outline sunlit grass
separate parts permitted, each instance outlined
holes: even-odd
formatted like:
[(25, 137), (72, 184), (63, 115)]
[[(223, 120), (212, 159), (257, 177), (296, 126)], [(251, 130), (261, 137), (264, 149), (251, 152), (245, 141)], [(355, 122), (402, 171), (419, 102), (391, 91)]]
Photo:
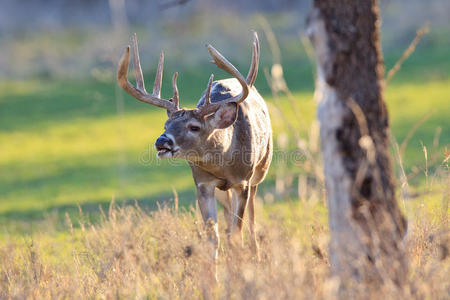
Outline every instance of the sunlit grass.
[[(7, 215), (19, 211), (37, 211), (65, 205), (74, 206), (85, 203), (106, 203), (113, 198), (120, 200), (151, 199), (170, 197), (172, 188), (193, 194), (192, 180), (187, 165), (181, 161), (175, 165), (156, 160), (152, 142), (162, 131), (162, 126), (165, 119), (165, 112), (144, 105), (132, 103), (132, 99), (125, 97), (125, 109), (123, 113), (114, 112), (115, 105), (114, 90), (109, 91), (101, 84), (99, 92), (106, 91), (102, 98), (106, 99), (98, 105), (95, 100), (77, 99), (78, 94), (94, 94), (99, 91), (81, 91), (70, 87), (66, 89), (69, 97), (63, 98), (58, 94), (49, 94), (56, 87), (33, 83), (15, 83), (13, 90), (2, 84), (0, 91), (0, 102), (13, 113), (5, 116), (13, 122), (16, 115), (21, 124), (9, 124), (13, 129), (0, 131), (0, 202), (0, 214)], [(392, 130), (400, 144), (415, 123), (430, 111), (431, 115), (418, 129), (409, 142), (404, 159), (405, 166), (410, 167), (425, 160), (420, 143), (432, 148), (434, 130), (441, 126), (440, 152), (449, 144), (449, 123), (446, 118), (450, 113), (450, 108), (447, 104), (450, 94), (448, 80), (408, 84), (397, 84), (387, 87), (386, 96), (392, 122)], [(269, 94), (266, 99), (270, 106), (275, 135), (282, 131), (286, 131), (282, 118), (287, 116), (299, 131), (302, 123), (308, 126), (315, 116), (315, 103), (310, 92), (296, 92), (294, 96), (302, 118), (300, 123), (286, 98), (280, 99), (284, 116), (279, 115)], [(43, 105), (60, 105), (63, 112), (52, 116), (53, 109), (44, 107), (39, 114), (39, 102), (32, 104), (38, 111), (31, 111), (31, 121), (27, 121), (27, 116), (21, 114), (22, 106), (14, 106), (15, 96), (22, 101), (33, 101), (37, 92), (50, 97), (43, 100)], [(35, 126), (33, 120), (39, 117), (43, 123)], [(83, 109), (87, 111), (86, 116), (82, 116)], [(90, 89), (97, 86), (89, 84)], [(70, 94), (73, 89), (76, 95)], [(83, 86), (76, 83), (77, 88)], [(80, 104), (72, 103), (79, 100)]]

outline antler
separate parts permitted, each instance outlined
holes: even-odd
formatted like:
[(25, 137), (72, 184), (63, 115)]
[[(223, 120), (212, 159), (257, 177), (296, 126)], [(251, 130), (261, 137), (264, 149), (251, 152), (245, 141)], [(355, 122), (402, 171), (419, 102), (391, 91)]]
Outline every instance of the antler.
[(211, 104), (211, 100), (210, 98), (211, 94), (211, 90), (214, 77), (214, 74), (211, 74), (208, 84), (207, 89), (205, 95), (205, 100), (204, 105), (208, 106), (209, 105)]
[(216, 64), (220, 68), (232, 75), (238, 80), (242, 87), (242, 92), (238, 95), (215, 103), (211, 103), (210, 94), (213, 76), (211, 76), (205, 96), (205, 103), (199, 108), (201, 113), (205, 115), (215, 112), (220, 106), (230, 103), (235, 103), (238, 105), (246, 99), (249, 93), (250, 88), (254, 83), (257, 77), (260, 53), (258, 34), (254, 31), (254, 36), (251, 66), (250, 67), (246, 80), (242, 75), (222, 54), (209, 44), (207, 46), (209, 52), (213, 59), (212, 63)]
[(173, 97), (169, 100), (167, 100), (160, 98), (161, 85), (162, 81), (164, 60), (164, 53), (161, 52), (152, 94), (150, 94), (146, 91), (139, 56), (136, 34), (131, 37), (131, 48), (133, 52), (133, 62), (136, 80), (136, 88), (127, 79), (130, 56), (130, 46), (127, 46), (125, 51), (119, 63), (117, 78), (118, 84), (129, 94), (138, 100), (159, 107), (164, 108), (171, 112), (175, 111), (179, 109), (179, 99), (177, 85), (176, 86), (177, 73), (174, 74), (172, 82), (173, 88)]
[(255, 30), (254, 35), (253, 48), (251, 65), (246, 79), (247, 83), (249, 86), (253, 86), (257, 76), (258, 72), (259, 63), (260, 55), (260, 50), (259, 39), (256, 31)]

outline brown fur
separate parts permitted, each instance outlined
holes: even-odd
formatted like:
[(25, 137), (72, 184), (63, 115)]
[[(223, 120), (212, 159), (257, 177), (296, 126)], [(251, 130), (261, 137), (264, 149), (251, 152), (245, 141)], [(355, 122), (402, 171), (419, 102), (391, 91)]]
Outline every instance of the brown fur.
[[(253, 240), (254, 246), (256, 246), (256, 241), (254, 229), (254, 203), (258, 184), (262, 182), (268, 171), (272, 156), (272, 130), (268, 110), (263, 99), (253, 86), (246, 100), (240, 104), (238, 109), (234, 108), (225, 108), (230, 110), (234, 110), (237, 116), (234, 122), (228, 127), (221, 129), (213, 128), (215, 115), (204, 118), (198, 112), (198, 108), (204, 104), (204, 94), (199, 101), (196, 109), (183, 109), (171, 114), (165, 125), (164, 135), (173, 136), (175, 144), (179, 149), (174, 157), (186, 159), (190, 165), (197, 188), (199, 206), (205, 222), (209, 219), (217, 222), (217, 215), (214, 195), (220, 190), (233, 192), (220, 197), (228, 224), (228, 232), (242, 231), (245, 208), (249, 202), (250, 211), (249, 216), (249, 225)], [(235, 78), (213, 82), (210, 102), (214, 103), (238, 94), (241, 87)], [(193, 123), (201, 129), (197, 133), (189, 132), (189, 128)]]

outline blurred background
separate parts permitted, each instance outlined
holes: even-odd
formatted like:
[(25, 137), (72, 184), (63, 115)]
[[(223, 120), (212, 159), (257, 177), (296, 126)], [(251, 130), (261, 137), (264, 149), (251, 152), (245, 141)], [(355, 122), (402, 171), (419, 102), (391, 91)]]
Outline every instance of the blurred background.
[[(165, 74), (162, 97), (171, 96), (170, 78), (173, 72), (179, 72), (179, 87), (182, 106), (194, 107), (205, 87), (210, 74), (215, 73), (217, 80), (227, 76), (211, 63), (204, 44), (211, 43), (246, 75), (250, 61), (252, 30), (259, 32), (262, 52), (259, 74), (256, 85), (268, 103), (273, 121), (276, 153), (270, 173), (259, 192), (259, 203), (296, 200), (322, 202), (324, 195), (318, 139), (318, 125), (315, 120), (313, 51), (305, 35), (305, 19), (311, 4), (308, 0), (217, 1), (193, 0), (30, 0), (26, 1), (0, 0), (0, 225), (8, 231), (24, 232), (35, 230), (40, 220), (50, 217), (58, 220), (81, 209), (95, 216), (99, 207), (112, 201), (134, 203), (153, 209), (157, 202), (171, 201), (176, 193), (182, 206), (195, 205), (195, 193), (193, 181), (187, 164), (181, 161), (158, 161), (152, 144), (162, 131), (166, 115), (165, 111), (139, 102), (127, 95), (116, 86), (115, 77), (117, 63), (132, 33), (136, 32), (139, 39), (141, 61), (149, 88), (153, 83), (159, 52), (165, 51)], [(416, 36), (416, 31), (429, 22), (429, 31), (387, 86), (385, 96), (390, 112), (393, 142), (392, 149), (401, 196), (411, 200), (428, 188), (444, 169), (442, 163), (448, 155), (450, 117), (450, 26), (449, 22), (450, 2), (445, 0), (381, 0), (380, 5), (382, 20), (382, 43), (387, 71), (392, 68)]]

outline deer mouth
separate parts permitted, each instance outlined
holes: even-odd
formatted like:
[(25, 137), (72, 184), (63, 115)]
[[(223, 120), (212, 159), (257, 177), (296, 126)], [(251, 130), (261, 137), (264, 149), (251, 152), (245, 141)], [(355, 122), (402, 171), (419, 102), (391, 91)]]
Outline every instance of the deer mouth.
[(160, 158), (167, 158), (174, 157), (174, 156), (178, 151), (178, 149), (174, 149), (162, 146), (158, 146), (156, 147), (157, 153), (157, 157)]

